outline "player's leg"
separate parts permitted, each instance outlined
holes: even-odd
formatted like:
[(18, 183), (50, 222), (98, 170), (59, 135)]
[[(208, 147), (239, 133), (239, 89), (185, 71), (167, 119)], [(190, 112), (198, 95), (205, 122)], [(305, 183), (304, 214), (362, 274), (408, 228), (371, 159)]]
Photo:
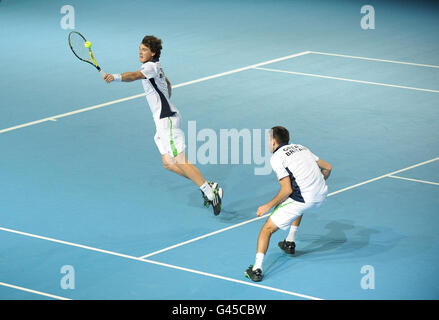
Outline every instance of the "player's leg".
[(202, 193), (205, 207), (212, 203), (213, 210), (215, 215), (219, 214), (221, 210), (222, 195), (223, 193), (222, 188), (219, 188), (217, 183), (211, 183), (206, 181), (196, 166), (189, 162), (184, 151), (185, 149), (185, 136), (183, 131), (181, 128), (181, 117), (178, 115), (166, 119), (169, 120), (161, 123), (165, 128), (165, 136), (167, 133), (168, 153), (172, 155), (175, 161), (175, 165), (179, 168), (179, 172), (192, 181), (199, 187)]
[(186, 177), (191, 180), (199, 187), (202, 192), (205, 201), (204, 204), (206, 207), (210, 204), (212, 204), (213, 210), (215, 215), (219, 214), (221, 210), (223, 192), (222, 188), (218, 188), (218, 183), (212, 182), (208, 182), (202, 175), (198, 168), (188, 161), (184, 151), (175, 156), (175, 165), (182, 173)]
[(246, 270), (245, 275), (253, 281), (257, 282), (261, 281), (263, 277), (262, 273), (262, 269), (263, 261), (269, 245), (270, 239), (272, 234), (278, 230), (277, 225), (273, 222), (271, 218), (268, 218), (261, 230), (258, 237), (257, 246), (257, 251), (255, 261), (255, 263)]
[(201, 187), (206, 181), (199, 170), (193, 164), (189, 162), (186, 156), (184, 151), (182, 151), (174, 158), (173, 165), (171, 166), (175, 167), (175, 172), (189, 179), (195, 183), (198, 187)]
[(181, 169), (181, 168), (176, 165), (174, 160), (170, 155), (166, 154), (162, 154), (162, 161), (164, 168), (168, 170), (178, 174), (188, 179), (189, 179), (184, 173)]
[(257, 282), (262, 280), (263, 277), (262, 272), (262, 265), (265, 254), (268, 248), (269, 242), (272, 234), (278, 229), (286, 230), (290, 227), (292, 222), (300, 216), (302, 207), (300, 202), (299, 203), (289, 198), (277, 206), (265, 223), (261, 230), (258, 238), (257, 251), (255, 262), (255, 264), (246, 270), (245, 275), (252, 280)]
[(296, 220), (293, 221), (292, 226), (299, 227), (300, 224), (302, 219), (303, 215), (299, 216)]
[(166, 169), (178, 174), (194, 182), (200, 189), (203, 195), (204, 203), (206, 207), (212, 204), (213, 210), (215, 215), (219, 214), (221, 210), (222, 194), (223, 193), (222, 188), (219, 188), (217, 183), (209, 183), (202, 175), (198, 168), (188, 161), (185, 152), (185, 136), (183, 130), (180, 128), (181, 120), (179, 116), (178, 116), (161, 119), (156, 123), (157, 131), (156, 135), (154, 139), (159, 150), (162, 155), (162, 159), (163, 165)]
[[(278, 228), (271, 219), (272, 218), (268, 218), (261, 230), (258, 237), (257, 248), (257, 253), (261, 253), (265, 255), (267, 251), (269, 244), (270, 239), (272, 234), (278, 230)], [(262, 268), (262, 265), (257, 265)]]
[[(196, 169), (190, 168), (185, 170), (185, 167), (178, 165), (181, 164), (190, 164), (185, 155), (182, 150), (177, 156), (178, 157), (171, 156), (168, 152), (168, 147), (164, 146), (158, 132), (154, 138), (154, 139), (162, 155), (162, 163), (164, 168), (175, 173), (192, 181), (200, 187), (204, 181), (201, 184), (201, 181), (205, 179), (201, 177), (201, 173)], [(184, 146), (179, 149), (184, 150)]]
[(295, 254), (296, 243), (295, 243), (297, 231), (300, 224), (303, 216), (303, 212), (315, 206), (313, 203), (304, 203), (294, 202), (293, 205), (285, 209), (294, 212), (295, 215), (289, 229), (288, 235), (286, 236), (285, 240), (278, 243), (279, 248), (288, 254)]
[(162, 155), (162, 161), (165, 168), (191, 180), (200, 188), (206, 181), (203, 177), (198, 169), (188, 161), (184, 152), (186, 147), (185, 142), (185, 136), (183, 131), (181, 128), (181, 118), (177, 114), (176, 116), (160, 119), (156, 121), (156, 125), (157, 131), (154, 139), (159, 150)]
[(295, 240), (298, 229), (299, 226), (302, 219), (303, 215), (300, 215), (293, 221), (290, 228), (287, 236), (284, 241), (278, 243), (279, 248), (288, 254), (294, 254), (296, 245), (295, 244)]
[(154, 137), (154, 141), (162, 156), (162, 161), (164, 168), (180, 175), (193, 181), (199, 188), (205, 181), (198, 169), (191, 166), (184, 153), (185, 147), (185, 139), (184, 132), (179, 128), (180, 121), (179, 117), (162, 118), (156, 122), (157, 131)]
[(303, 215), (303, 214), (294, 220), (291, 226), (288, 234), (286, 238), (286, 241), (289, 242), (295, 242), (296, 233), (297, 233), (299, 225), (300, 225)]

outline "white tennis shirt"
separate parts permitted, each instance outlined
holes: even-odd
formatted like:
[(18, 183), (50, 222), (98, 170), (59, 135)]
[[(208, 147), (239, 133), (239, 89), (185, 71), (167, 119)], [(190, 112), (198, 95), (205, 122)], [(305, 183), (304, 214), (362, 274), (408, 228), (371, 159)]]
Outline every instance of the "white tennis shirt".
[(286, 144), (278, 147), (278, 148), (273, 154), (270, 160), (270, 163), (279, 180), (289, 175), (293, 192), (289, 197), (296, 201), (305, 203), (312, 202), (320, 202), (325, 198), (327, 191), (327, 187), (322, 173), (316, 162), (320, 159), (304, 146), (297, 144)]
[(159, 60), (153, 60), (142, 64), (140, 71), (147, 78), (142, 80), (142, 84), (146, 95), (146, 99), (153, 115), (154, 120), (157, 120), (169, 117), (174, 115), (179, 112), (176, 107), (172, 105), (170, 101), (166, 78)]

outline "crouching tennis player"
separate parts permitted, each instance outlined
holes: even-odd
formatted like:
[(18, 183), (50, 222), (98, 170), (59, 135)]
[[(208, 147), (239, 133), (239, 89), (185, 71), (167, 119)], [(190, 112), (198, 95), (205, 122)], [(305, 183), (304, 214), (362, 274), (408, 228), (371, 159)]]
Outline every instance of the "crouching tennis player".
[(258, 238), (256, 260), (245, 272), (245, 276), (256, 282), (261, 281), (263, 277), (262, 268), (264, 257), (268, 248), (271, 235), (279, 229), (285, 230), (289, 229), (289, 233), (285, 240), (278, 244), (281, 250), (289, 254), (295, 254), (295, 237), (304, 212), (312, 208), (320, 206), (326, 198), (328, 189), (325, 181), (330, 175), (332, 168), (330, 164), (314, 155), (311, 151), (302, 145), (294, 144), (289, 144), (289, 131), (283, 127), (277, 126), (270, 130), (269, 137), (270, 149), (273, 154), (270, 160), (271, 165), (278, 178), (281, 188), (278, 194), (272, 200), (258, 208), (257, 215), (262, 216), (268, 212), (271, 208), (275, 207), (274, 211), (267, 220), (261, 230)]
[(142, 64), (140, 70), (132, 72), (127, 72), (120, 74), (105, 74), (103, 78), (107, 83), (114, 81), (130, 82), (141, 79), (146, 96), (146, 99), (151, 110), (155, 124), (156, 130), (154, 138), (157, 147), (162, 156), (163, 167), (169, 170), (193, 181), (201, 190), (204, 200), (204, 204), (207, 208), (211, 203), (215, 215), (220, 214), (223, 191), (216, 182), (210, 182), (206, 181), (198, 169), (188, 161), (185, 152), (185, 136), (181, 126), (181, 117), (180, 113), (174, 105), (170, 102), (171, 92), (171, 83), (165, 75), (163, 69), (159, 60), (162, 48), (162, 41), (154, 36), (145, 36), (140, 44), (139, 55), (139, 59)]

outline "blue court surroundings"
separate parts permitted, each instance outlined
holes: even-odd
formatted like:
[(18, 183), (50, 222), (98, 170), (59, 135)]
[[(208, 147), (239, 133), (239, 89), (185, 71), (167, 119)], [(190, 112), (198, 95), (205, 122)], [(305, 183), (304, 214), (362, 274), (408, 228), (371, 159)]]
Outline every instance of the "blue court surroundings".
[[(0, 0), (0, 299), (5, 300), (108, 300), (314, 300), (437, 300), (439, 296), (439, 43), (439, 3), (425, 1), (299, 1), (277, 0), (89, 1), (81, 0), (61, 1)], [(329, 196), (320, 208), (305, 212), (297, 235), (295, 256), (287, 255), (276, 246), (287, 234), (280, 229), (272, 237), (264, 262), (264, 281), (256, 283), (243, 276), (247, 267), (254, 262), (258, 234), (267, 217), (257, 217), (256, 209), (273, 198), (280, 188), (274, 172), (258, 174), (270, 158), (265, 145), (265, 130), (278, 125), (288, 128), (293, 143), (302, 144), (334, 167), (328, 182)], [(218, 181), (224, 190), (221, 215), (215, 216), (210, 208), (205, 208), (199, 188), (191, 182), (165, 169), (154, 141), (155, 126), (140, 82), (106, 84), (95, 68), (75, 58), (66, 40), (72, 29), (83, 33), (93, 44), (93, 54), (103, 70), (109, 74), (140, 70), (139, 45), (144, 35), (155, 35), (164, 41), (160, 61), (173, 87), (171, 101), (181, 111), (188, 150), (205, 179)], [(225, 147), (219, 147), (223, 131), (239, 133), (235, 150), (230, 136)], [(216, 143), (209, 142), (203, 132), (215, 135)], [(251, 150), (250, 161), (244, 162), (245, 150)], [(218, 146), (216, 158), (212, 148), (205, 152), (210, 145)], [(238, 149), (238, 162), (231, 160)], [(221, 162), (221, 151), (228, 154)], [(254, 150), (258, 140), (262, 149)]]

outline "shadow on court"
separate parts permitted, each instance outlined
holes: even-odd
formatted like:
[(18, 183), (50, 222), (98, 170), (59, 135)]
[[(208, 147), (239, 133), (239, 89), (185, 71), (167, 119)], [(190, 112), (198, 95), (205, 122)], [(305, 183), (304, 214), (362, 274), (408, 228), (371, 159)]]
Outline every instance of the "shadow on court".
[[(308, 235), (298, 236), (296, 243), (296, 253), (293, 255), (286, 254), (279, 249), (276, 241), (270, 242), (269, 255), (266, 260), (265, 275), (292, 271), (291, 264), (291, 260), (297, 263), (304, 262), (320, 262), (337, 261), (342, 264), (343, 259), (368, 257), (388, 251), (395, 247), (404, 237), (395, 233), (390, 230), (380, 230), (369, 228), (362, 226), (355, 226), (352, 221), (342, 220), (327, 223), (325, 227), (328, 231), (326, 234), (320, 236), (316, 235)], [(383, 231), (385, 234), (385, 241), (371, 241), (371, 237), (376, 236), (381, 239)]]

